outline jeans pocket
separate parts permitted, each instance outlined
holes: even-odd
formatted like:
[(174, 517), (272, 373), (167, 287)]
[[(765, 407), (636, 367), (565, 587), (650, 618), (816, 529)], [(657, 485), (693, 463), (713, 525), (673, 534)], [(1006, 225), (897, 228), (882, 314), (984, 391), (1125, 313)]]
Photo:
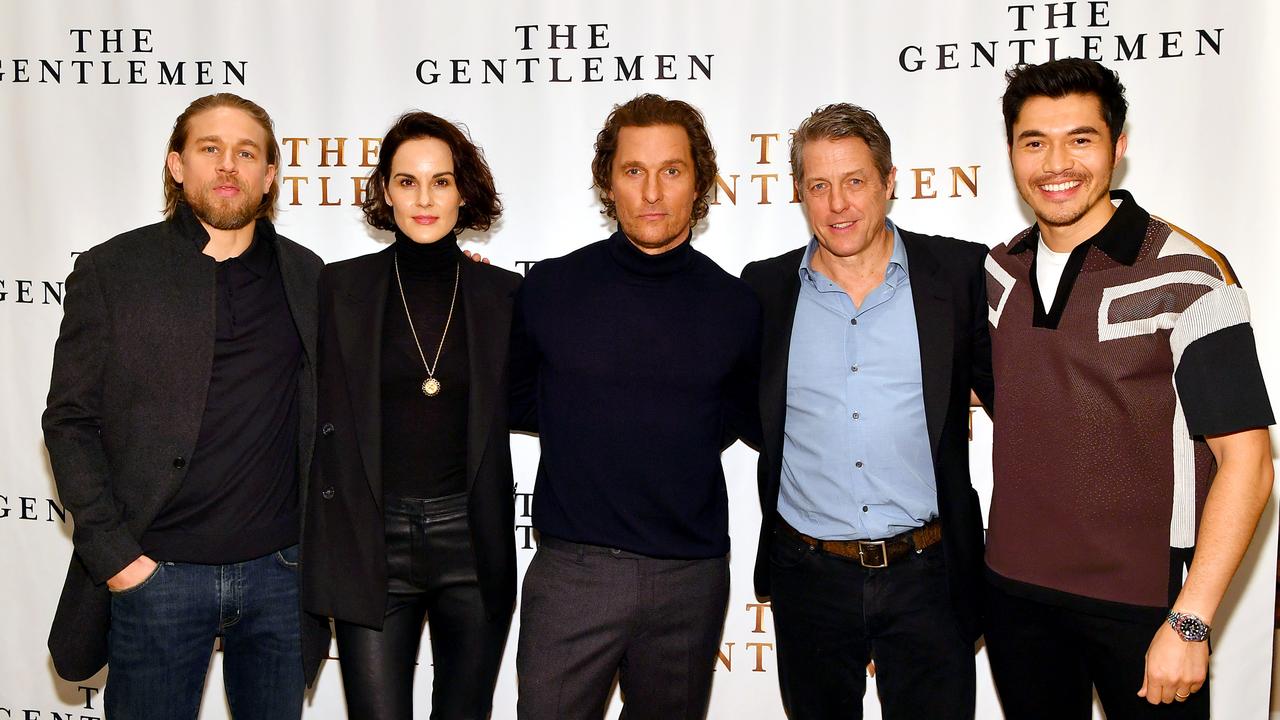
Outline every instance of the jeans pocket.
[(771, 545), (769, 558), (772, 566), (776, 568), (785, 569), (795, 567), (805, 560), (812, 551), (811, 547), (798, 539), (783, 533), (775, 532)]
[(277, 562), (283, 567), (290, 570), (297, 570), (299, 563), (299, 555), (298, 546), (295, 545), (275, 552), (274, 556)]
[(142, 589), (151, 583), (154, 578), (158, 575), (161, 569), (166, 564), (163, 562), (157, 562), (150, 574), (143, 580), (137, 584), (121, 590), (110, 590), (111, 595), (118, 597), (123, 597), (134, 593)]

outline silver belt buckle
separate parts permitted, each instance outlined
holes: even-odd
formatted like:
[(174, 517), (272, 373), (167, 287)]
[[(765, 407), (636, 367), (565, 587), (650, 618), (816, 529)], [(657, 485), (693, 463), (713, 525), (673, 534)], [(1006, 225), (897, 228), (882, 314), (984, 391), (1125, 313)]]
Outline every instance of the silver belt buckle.
[[(864, 567), (874, 569), (887, 567), (887, 553), (884, 539), (876, 541), (858, 541), (859, 555), (859, 561)], [(870, 561), (867, 556), (871, 556)]]

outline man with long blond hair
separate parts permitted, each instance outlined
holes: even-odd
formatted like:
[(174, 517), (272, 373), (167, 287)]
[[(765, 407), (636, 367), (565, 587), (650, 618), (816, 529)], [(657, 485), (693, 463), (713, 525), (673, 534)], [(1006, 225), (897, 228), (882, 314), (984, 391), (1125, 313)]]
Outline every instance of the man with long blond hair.
[(236, 718), (298, 718), (304, 685), (302, 637), (324, 638), (318, 627), (303, 631), (296, 594), (300, 508), (311, 451), (315, 401), (316, 282), (322, 263), (317, 256), (274, 231), (278, 148), (267, 112), (248, 100), (226, 93), (198, 98), (176, 119), (164, 164), (165, 221), (118, 235), (80, 255), (67, 282), (65, 314), (55, 352), (43, 432), (61, 499), (75, 519), (74, 552), (48, 643), (57, 672), (67, 679), (81, 680), (109, 665), (104, 701), (108, 718), (193, 718), (197, 713), (215, 638), (221, 638), (227, 701)]

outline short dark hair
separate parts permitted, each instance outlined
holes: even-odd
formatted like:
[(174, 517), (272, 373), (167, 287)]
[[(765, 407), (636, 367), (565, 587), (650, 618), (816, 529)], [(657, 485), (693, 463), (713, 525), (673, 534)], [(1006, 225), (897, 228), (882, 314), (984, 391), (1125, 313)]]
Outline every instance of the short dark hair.
[(1124, 96), (1125, 89), (1116, 73), (1095, 61), (1081, 58), (1066, 58), (1038, 64), (1017, 65), (1006, 72), (1007, 89), (1002, 98), (1002, 105), (1008, 144), (1013, 144), (1013, 126), (1025, 102), (1031, 97), (1042, 96), (1057, 99), (1072, 93), (1097, 96), (1114, 147), (1123, 131), (1128, 104)]
[(607, 216), (616, 219), (615, 202), (610, 198), (612, 165), (617, 151), (619, 131), (625, 127), (648, 127), (662, 125), (674, 125), (684, 129), (688, 137), (695, 170), (696, 197), (692, 212), (692, 221), (694, 225), (708, 214), (710, 193), (714, 185), (717, 170), (716, 155), (701, 112), (686, 102), (668, 99), (656, 94), (642, 94), (624, 104), (615, 105), (595, 140), (595, 155), (592, 165), (593, 180)]
[(378, 161), (368, 178), (362, 209), (367, 222), (375, 228), (390, 231), (397, 230), (393, 211), (385, 197), (394, 157), (400, 146), (407, 141), (424, 138), (433, 138), (444, 142), (451, 150), (456, 184), (464, 204), (459, 209), (455, 231), (466, 229), (485, 231), (501, 216), (502, 208), (490, 169), (481, 149), (471, 141), (463, 130), (453, 123), (427, 112), (411, 111), (400, 116), (386, 133), (380, 145)]
[[(204, 96), (193, 101), (176, 119), (168, 144), (168, 152), (182, 153), (187, 142), (192, 118), (205, 111), (227, 107), (243, 111), (257, 122), (266, 135), (266, 160), (268, 165), (279, 166), (279, 150), (271, 118), (263, 108), (251, 101), (231, 93), (217, 93)], [(185, 202), (183, 186), (171, 174), (166, 160), (163, 172), (165, 205), (164, 212), (166, 218), (172, 218), (180, 202)], [(279, 178), (269, 186), (258, 207), (255, 219), (275, 220), (276, 204), (279, 193)]]
[(882, 182), (886, 182), (892, 167), (890, 139), (881, 124), (873, 113), (859, 106), (847, 103), (837, 103), (818, 108), (798, 126), (791, 138), (790, 159), (793, 177), (796, 183), (803, 183), (803, 149), (807, 142), (818, 140), (836, 140), (856, 137), (866, 143), (874, 161)]

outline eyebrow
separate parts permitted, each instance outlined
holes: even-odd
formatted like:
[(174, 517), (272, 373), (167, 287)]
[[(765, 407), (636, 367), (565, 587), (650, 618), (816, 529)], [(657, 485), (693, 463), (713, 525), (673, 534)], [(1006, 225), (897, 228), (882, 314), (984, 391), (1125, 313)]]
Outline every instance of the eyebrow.
[[(1101, 136), (1102, 132), (1092, 126), (1079, 126), (1065, 133), (1070, 136), (1085, 135), (1094, 135)], [(1020, 133), (1017, 137), (1019, 141), (1030, 138), (1038, 138), (1047, 137), (1047, 134), (1043, 131), (1035, 129), (1029, 129)]]
[[(435, 173), (431, 176), (433, 179), (448, 176), (455, 176), (456, 178), (454, 171), (443, 171)], [(413, 179), (416, 177), (413, 173), (405, 171), (393, 173), (392, 177), (406, 177)]]
[[(858, 176), (867, 176), (867, 168), (858, 168), (858, 169), (847, 172), (839, 176), (841, 179)], [(804, 177), (804, 182), (806, 185), (816, 181), (831, 182), (827, 177), (819, 175), (812, 175)]]
[[(665, 166), (674, 165), (685, 166), (688, 164), (682, 159), (677, 159), (668, 159), (657, 164), (660, 166)], [(622, 167), (644, 167), (645, 163), (637, 160), (622, 161)]]
[[(215, 135), (207, 135), (195, 139), (194, 142), (198, 144), (206, 142), (223, 143), (223, 139), (219, 136)], [(260, 146), (254, 141), (250, 139), (242, 139), (235, 144), (239, 146), (250, 146), (254, 148), (260, 148)]]

